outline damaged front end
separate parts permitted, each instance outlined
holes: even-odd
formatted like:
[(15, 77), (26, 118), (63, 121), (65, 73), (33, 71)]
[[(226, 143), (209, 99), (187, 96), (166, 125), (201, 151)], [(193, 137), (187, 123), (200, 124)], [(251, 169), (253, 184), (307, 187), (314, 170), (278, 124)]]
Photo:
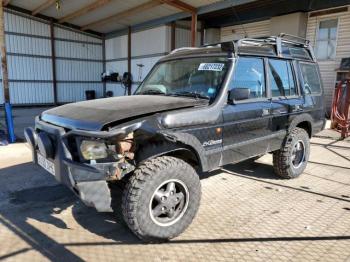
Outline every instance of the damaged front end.
[(120, 180), (127, 174), (133, 171), (136, 165), (135, 160), (135, 135), (134, 131), (140, 126), (140, 123), (109, 131), (95, 131), (69, 130), (44, 122), (37, 118), (35, 129), (29, 128), (25, 129), (25, 137), (32, 150), (33, 158), (33, 162), (40, 165), (50, 173), (54, 175), (57, 180), (71, 188), (82, 200), (86, 205), (94, 207), (101, 212), (111, 212), (111, 196), (108, 183)]

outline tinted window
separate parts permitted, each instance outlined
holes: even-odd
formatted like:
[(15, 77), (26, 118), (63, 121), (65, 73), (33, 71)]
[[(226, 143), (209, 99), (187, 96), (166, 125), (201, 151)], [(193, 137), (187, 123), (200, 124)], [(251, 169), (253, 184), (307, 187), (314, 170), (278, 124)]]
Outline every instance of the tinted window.
[(293, 77), (291, 65), (289, 61), (278, 60), (274, 60), (270, 59), (269, 62), (269, 73), (270, 85), (272, 96), (273, 97), (285, 96), (296, 95), (296, 91), (294, 79)]
[(266, 97), (265, 85), (264, 66), (263, 60), (258, 58), (252, 58), (240, 57), (235, 67), (235, 71), (233, 77), (231, 81), (230, 89), (237, 88), (250, 88), (250, 98), (257, 98)]
[(321, 86), (319, 76), (317, 70), (317, 66), (314, 64), (304, 63), (300, 63), (300, 67), (301, 73), (303, 77), (304, 83), (304, 92), (307, 94), (316, 93), (320, 93), (321, 91)]

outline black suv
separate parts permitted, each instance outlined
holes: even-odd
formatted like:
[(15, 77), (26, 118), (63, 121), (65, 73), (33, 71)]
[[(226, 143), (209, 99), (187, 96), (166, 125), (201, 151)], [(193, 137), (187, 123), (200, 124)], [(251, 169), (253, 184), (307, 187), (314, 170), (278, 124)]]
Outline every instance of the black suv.
[(159, 241), (173, 238), (185, 230), (194, 218), (199, 206), (201, 195), (200, 174), (217, 169), (229, 163), (235, 163), (269, 153), (273, 153), (273, 163), (276, 174), (283, 178), (294, 178), (299, 176), (306, 167), (310, 151), (309, 139), (314, 134), (322, 130), (325, 124), (323, 100), (323, 91), (318, 68), (312, 49), (307, 41), (291, 36), (281, 35), (277, 37), (246, 39), (196, 48), (177, 49), (159, 61), (133, 95), (129, 96), (100, 99), (69, 104), (46, 111), (36, 118), (35, 129), (27, 128), (24, 133), (33, 150), (33, 161), (55, 176), (57, 180), (71, 188), (89, 206), (93, 206), (100, 212), (112, 211), (113, 185), (119, 184), (124, 186), (121, 204), (124, 218), (128, 226), (137, 236), (146, 241)]

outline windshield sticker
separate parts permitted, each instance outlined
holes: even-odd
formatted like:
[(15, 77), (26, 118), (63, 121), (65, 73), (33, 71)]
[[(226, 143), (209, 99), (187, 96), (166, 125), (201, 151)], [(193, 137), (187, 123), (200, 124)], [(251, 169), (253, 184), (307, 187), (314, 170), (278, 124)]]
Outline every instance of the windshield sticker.
[(222, 71), (224, 67), (224, 64), (222, 63), (201, 63), (198, 68), (199, 71)]

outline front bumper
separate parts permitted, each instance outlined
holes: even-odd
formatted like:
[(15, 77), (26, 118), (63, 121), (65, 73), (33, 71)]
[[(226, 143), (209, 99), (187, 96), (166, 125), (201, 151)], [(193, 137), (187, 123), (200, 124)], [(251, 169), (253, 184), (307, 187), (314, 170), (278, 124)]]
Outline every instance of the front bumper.
[[(41, 154), (54, 164), (54, 171), (56, 180), (61, 183), (67, 186), (75, 193), (76, 193), (87, 206), (95, 207), (100, 212), (111, 212), (111, 195), (107, 180), (108, 182), (113, 177), (114, 181), (117, 177), (114, 177), (115, 169), (119, 167), (114, 163), (93, 166), (86, 164), (73, 161), (72, 156), (68, 148), (66, 136), (66, 132), (63, 128), (41, 121), (37, 116), (35, 123), (35, 129), (31, 128), (25, 128), (25, 137), (31, 149), (33, 162), (38, 165), (37, 153)], [(40, 147), (38, 145), (38, 134), (42, 132), (47, 134), (52, 142), (53, 152), (52, 156), (47, 156), (40, 151)]]

